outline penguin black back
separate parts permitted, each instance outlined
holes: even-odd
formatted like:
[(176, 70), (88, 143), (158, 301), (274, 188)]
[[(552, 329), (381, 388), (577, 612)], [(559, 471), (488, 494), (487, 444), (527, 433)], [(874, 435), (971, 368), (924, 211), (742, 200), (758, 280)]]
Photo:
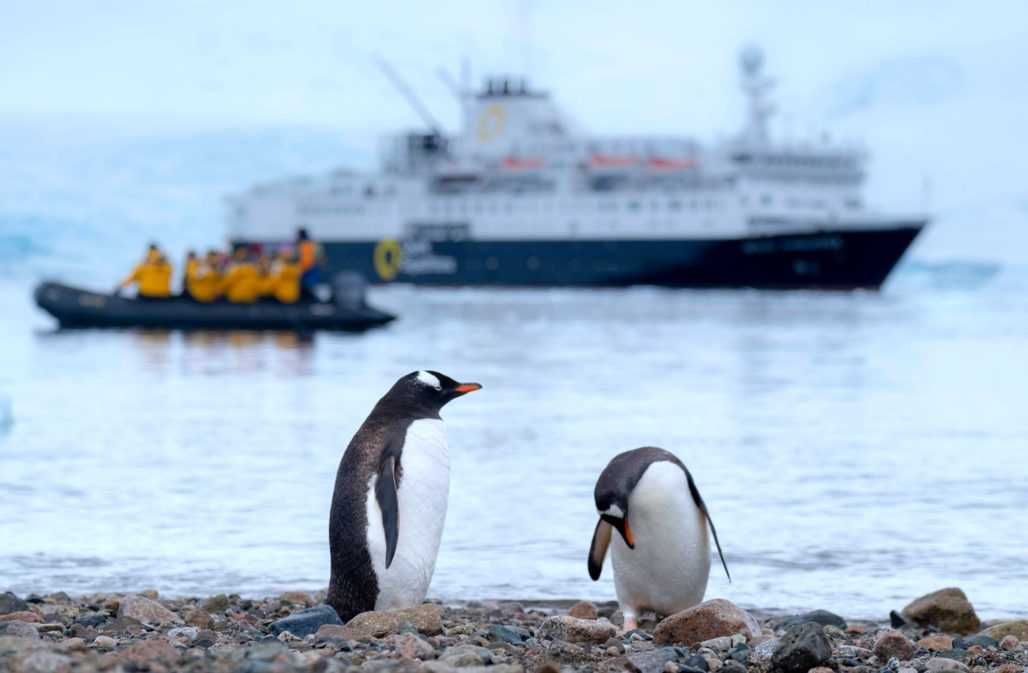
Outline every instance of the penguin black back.
[(368, 544), (369, 523), (368, 514), (369, 484), (376, 475), (375, 498), (380, 509), (388, 548), (387, 567), (395, 551), (401, 523), (398, 519), (397, 491), (403, 479), (403, 446), (409, 428), (414, 422), (424, 419), (440, 419), (439, 410), (452, 399), (479, 388), (478, 384), (462, 384), (436, 371), (411, 372), (399, 379), (378, 402), (350, 442), (340, 462), (336, 476), (329, 521), (331, 572), (327, 601), (345, 622), (360, 612), (374, 610), (381, 589)]

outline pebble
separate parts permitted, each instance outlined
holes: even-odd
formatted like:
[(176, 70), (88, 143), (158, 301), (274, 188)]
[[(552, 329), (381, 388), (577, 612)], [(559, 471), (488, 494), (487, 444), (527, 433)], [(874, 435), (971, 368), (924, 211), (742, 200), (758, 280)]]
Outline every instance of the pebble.
[(626, 668), (633, 673), (660, 673), (665, 670), (665, 666), (670, 663), (675, 663), (674, 670), (678, 673), (677, 661), (682, 658), (686, 651), (682, 648), (672, 647), (663, 647), (655, 649), (626, 655)]
[(909, 660), (914, 655), (914, 645), (904, 634), (899, 631), (891, 629), (887, 629), (878, 633), (873, 644), (873, 650), (876, 656), (883, 661), (887, 661), (891, 658), (895, 658), (901, 661)]
[(812, 622), (820, 624), (823, 626), (832, 626), (844, 630), (848, 627), (845, 619), (834, 613), (821, 609), (786, 618), (780, 625), (786, 629), (807, 622)]
[[(347, 624), (322, 624), (315, 633), (299, 635), (288, 629), (275, 633), (271, 625), (304, 612), (302, 596), (287, 593), (253, 601), (234, 595), (211, 599), (166, 599), (159, 602), (141, 595), (69, 598), (56, 595), (33, 597), (27, 603), (40, 622), (0, 621), (0, 630), (23, 627), (43, 632), (36, 638), (0, 634), (0, 669), (20, 673), (37, 673), (56, 667), (53, 673), (143, 672), (230, 673), (511, 673), (633, 672), (660, 673), (827, 673), (826, 666), (839, 673), (1027, 673), (1028, 649), (1013, 635), (995, 639), (982, 633), (960, 636), (910, 624), (901, 632), (874, 622), (859, 622), (863, 632), (805, 620), (773, 637), (783, 620), (766, 617), (755, 623), (761, 635), (720, 633), (690, 646), (654, 641), (652, 619), (643, 619), (643, 628), (621, 635), (607, 619), (573, 618), (555, 604), (484, 602), (447, 607), (427, 603), (412, 610), (365, 613)], [(133, 617), (119, 616), (137, 600), (148, 600), (175, 614), (182, 622), (145, 625)], [(914, 640), (945, 648), (948, 638), (951, 649), (915, 650)], [(613, 602), (595, 605), (598, 615), (613, 614)], [(788, 647), (809, 657), (797, 663), (786, 657)], [(311, 602), (323, 599), (324, 592), (309, 593)], [(811, 633), (792, 643), (804, 629)], [(216, 609), (213, 613), (199, 606), (207, 604)]]
[(20, 599), (13, 592), (5, 592), (0, 595), (0, 614), (7, 614), (15, 612), (26, 611), (29, 607), (28, 603)]
[(571, 616), (580, 619), (594, 620), (598, 618), (598, 611), (596, 605), (591, 602), (585, 601), (580, 601), (572, 606), (567, 613)]
[(129, 594), (121, 598), (117, 610), (117, 617), (122, 618), (129, 618), (134, 619), (144, 624), (158, 625), (171, 624), (183, 624), (182, 618), (153, 599), (140, 595)]
[(934, 634), (925, 637), (917, 641), (916, 646), (929, 651), (938, 652), (947, 651), (953, 649), (953, 638), (944, 634)]
[(761, 634), (759, 623), (745, 611), (724, 599), (713, 599), (667, 617), (658, 624), (654, 632), (654, 641), (659, 644), (673, 644), (694, 645), (717, 637), (734, 635), (740, 633), (751, 639)]
[(111, 650), (115, 648), (116, 644), (116, 640), (112, 637), (104, 635), (100, 635), (95, 638), (92, 644), (99, 649), (104, 650)]
[(27, 622), (19, 621), (9, 621), (7, 622), (0, 622), (0, 635), (12, 636), (15, 637), (33, 639), (39, 639), (39, 632), (35, 625)]
[(551, 640), (562, 640), (570, 642), (582, 642), (603, 643), (617, 634), (617, 628), (607, 620), (585, 620), (563, 615), (557, 615), (545, 618), (540, 628), (540, 635)]
[(300, 638), (317, 633), (320, 627), (326, 624), (343, 625), (338, 615), (332, 607), (327, 605), (319, 605), (290, 615), (284, 618), (274, 621), (269, 627), (270, 632), (276, 636), (287, 631)]
[(806, 673), (810, 669), (818, 667), (828, 663), (832, 655), (832, 647), (823, 631), (823, 626), (815, 622), (805, 622), (790, 628), (781, 639), (774, 651), (771, 661), (774, 669), (783, 673)]
[(946, 672), (961, 673), (969, 673), (970, 669), (963, 663), (949, 658), (939, 657), (935, 657), (925, 661), (925, 671), (928, 673), (942, 673)]
[(36, 613), (27, 610), (23, 610), (0, 615), (0, 622), (9, 621), (18, 621), (31, 623), (40, 622), (40, 617)]
[(900, 612), (904, 619), (922, 626), (931, 626), (945, 632), (961, 634), (969, 634), (977, 632), (981, 626), (980, 621), (972, 605), (960, 588), (945, 588), (923, 596), (911, 602)]
[(997, 641), (1008, 635), (1012, 635), (1016, 637), (1021, 641), (1028, 641), (1028, 619), (1021, 619), (1002, 622), (991, 626), (983, 631), (982, 635), (989, 637)]

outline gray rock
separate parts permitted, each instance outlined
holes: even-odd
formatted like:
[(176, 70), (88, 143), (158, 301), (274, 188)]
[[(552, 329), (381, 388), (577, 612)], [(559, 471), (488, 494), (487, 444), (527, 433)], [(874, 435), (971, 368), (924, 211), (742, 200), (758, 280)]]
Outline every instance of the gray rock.
[[(962, 590), (958, 588), (947, 588), (923, 596), (913, 601), (902, 610), (902, 617), (921, 626), (932, 626), (949, 633), (968, 634), (977, 632), (981, 626), (980, 621), (973, 607)], [(994, 637), (994, 634), (987, 634)]]
[(781, 627), (787, 629), (800, 624), (808, 622), (812, 622), (820, 624), (823, 626), (834, 626), (841, 629), (847, 629), (847, 622), (841, 616), (825, 610), (820, 609), (787, 618), (780, 623)]
[(20, 668), (23, 673), (55, 673), (66, 670), (70, 667), (72, 661), (71, 657), (51, 651), (45, 650), (39, 650), (31, 653), (22, 659)]
[(901, 661), (907, 661), (913, 656), (914, 650), (914, 644), (900, 632), (892, 629), (887, 629), (878, 633), (874, 642), (873, 649), (876, 656), (883, 661), (887, 661), (893, 657)]
[(662, 647), (656, 649), (629, 654), (626, 658), (626, 668), (632, 673), (663, 673), (666, 663), (682, 661), (688, 654), (688, 649), (677, 647)]
[(746, 673), (747, 669), (745, 665), (733, 660), (727, 660), (718, 673)]
[(684, 666), (707, 673), (709, 672), (710, 666), (706, 658), (697, 654), (688, 657), (684, 662)]
[(607, 620), (584, 620), (564, 615), (558, 615), (546, 618), (540, 627), (539, 632), (542, 637), (570, 642), (588, 642), (600, 644), (617, 634), (617, 628)]
[(338, 615), (332, 607), (323, 604), (290, 615), (271, 623), (269, 629), (275, 636), (287, 631), (300, 638), (316, 633), (321, 626), (326, 624), (343, 625)]
[(487, 633), (491, 639), (500, 641), (514, 645), (522, 645), (526, 639), (531, 637), (531, 633), (527, 630), (520, 627), (514, 626), (495, 624), (489, 626)]
[(751, 660), (755, 663), (764, 663), (770, 661), (780, 642), (778, 638), (772, 638), (762, 642), (751, 648)]
[(469, 645), (458, 645), (446, 648), (439, 656), (439, 661), (450, 666), (456, 667), (479, 666), (487, 664), (492, 662), (492, 654), (488, 649)]
[(23, 600), (19, 598), (12, 592), (6, 592), (0, 595), (0, 615), (10, 614), (15, 612), (24, 611), (29, 609), (29, 604)]
[(998, 644), (997, 639), (991, 637), (983, 633), (963, 639), (966, 646), (976, 645), (987, 648), (995, 648)]
[(772, 656), (772, 668), (783, 673), (806, 673), (811, 669), (821, 666), (829, 662), (832, 654), (832, 647), (824, 633), (822, 625), (814, 622), (805, 622), (788, 630), (781, 639)]
[(925, 662), (925, 671), (928, 673), (969, 673), (970, 669), (963, 663), (955, 660), (943, 657), (934, 657)]
[(14, 620), (12, 621), (0, 622), (0, 635), (12, 636), (16, 637), (33, 639), (34, 640), (39, 639), (39, 632), (36, 626), (30, 623)]
[(706, 647), (719, 652), (727, 652), (732, 646), (732, 639), (727, 636), (722, 636), (714, 638), (698, 643), (702, 647)]
[(175, 624), (183, 624), (182, 620), (178, 615), (154, 600), (139, 595), (129, 594), (120, 599), (117, 615), (120, 618), (129, 618), (134, 619), (144, 624), (156, 625)]
[(194, 641), (199, 634), (199, 629), (191, 626), (189, 627), (180, 627), (171, 629), (167, 632), (167, 636), (171, 638), (180, 640), (186, 643), (190, 643)]

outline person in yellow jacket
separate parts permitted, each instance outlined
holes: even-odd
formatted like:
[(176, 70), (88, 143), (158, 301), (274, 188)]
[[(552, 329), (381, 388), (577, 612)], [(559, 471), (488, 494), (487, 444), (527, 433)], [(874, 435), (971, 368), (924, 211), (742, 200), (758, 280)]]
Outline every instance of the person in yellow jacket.
[(168, 299), (171, 293), (172, 266), (155, 245), (151, 243), (144, 261), (136, 266), (130, 274), (116, 287), (116, 292), (134, 284), (137, 288), (137, 298), (146, 300), (155, 299)]
[(257, 260), (258, 280), (258, 284), (259, 294), (262, 300), (273, 297), (274, 287), (274, 279), (272, 273), (272, 262), (268, 255), (262, 253)]
[(187, 263), (185, 283), (187, 296), (200, 303), (211, 303), (219, 298), (222, 288), (222, 280), (221, 275), (217, 270), (217, 259), (215, 253), (211, 250), (204, 259), (191, 258)]
[(224, 289), (225, 295), (229, 302), (236, 303), (254, 303), (260, 298), (260, 285), (257, 267), (250, 261), (245, 248), (239, 247), (234, 252), (230, 266), (224, 280)]
[(294, 261), (292, 253), (289, 249), (283, 249), (278, 254), (275, 262), (272, 267), (271, 278), (271, 294), (278, 302), (288, 304), (296, 303), (300, 299), (301, 285), (301, 273), (299, 265)]

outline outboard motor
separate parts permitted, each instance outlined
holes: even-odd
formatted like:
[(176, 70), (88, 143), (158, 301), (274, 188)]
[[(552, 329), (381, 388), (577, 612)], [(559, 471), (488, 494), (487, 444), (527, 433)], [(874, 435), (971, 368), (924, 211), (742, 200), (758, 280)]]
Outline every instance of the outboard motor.
[(332, 286), (334, 302), (338, 308), (354, 309), (366, 307), (366, 298), (367, 282), (361, 274), (353, 272), (341, 272), (333, 275)]

